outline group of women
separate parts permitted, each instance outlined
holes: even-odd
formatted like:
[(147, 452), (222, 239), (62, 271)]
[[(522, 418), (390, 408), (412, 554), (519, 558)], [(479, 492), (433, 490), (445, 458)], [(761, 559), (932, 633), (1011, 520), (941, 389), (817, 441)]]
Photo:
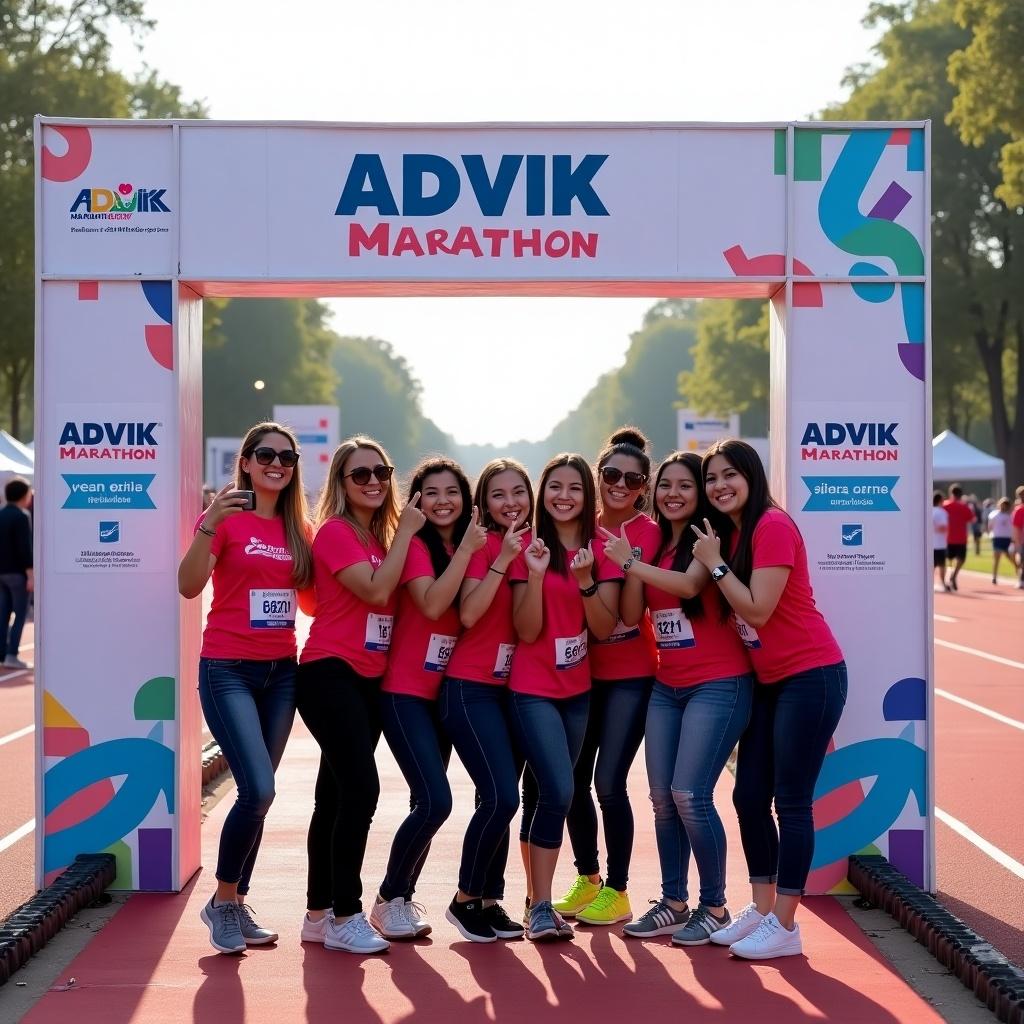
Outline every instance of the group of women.
[[(632, 427), (613, 433), (592, 468), (581, 455), (559, 454), (546, 465), (534, 490), (526, 470), (512, 459), (496, 459), (483, 468), (473, 493), (464, 471), (449, 458), (429, 457), (416, 468), (401, 508), (389, 459), (381, 444), (354, 436), (336, 450), (311, 523), (307, 517), (296, 438), (281, 424), (261, 423), (242, 442), (235, 482), (221, 490), (201, 517), (178, 572), (181, 594), (195, 598), (213, 575), (214, 593), (200, 661), (199, 692), (205, 717), (234, 774), (238, 794), (221, 833), (215, 893), (201, 911), (215, 949), (231, 954), (278, 938), (257, 922), (246, 899), (279, 764), (296, 709), (322, 749), (308, 838), (308, 889), (301, 938), (335, 949), (372, 954), (432, 930), (414, 892), (432, 840), (453, 809), (447, 769), (453, 747), (477, 789), (446, 919), (469, 941), (572, 939), (571, 918), (593, 927), (623, 923), (625, 936), (669, 936), (679, 945), (721, 944), (743, 958), (764, 959), (802, 952), (796, 914), (813, 858), (813, 787), (848, 693), (843, 656), (814, 602), (803, 541), (792, 519), (772, 500), (757, 452), (737, 439), (719, 441), (704, 454), (674, 452), (653, 473), (645, 437)], [(386, 870), (365, 914), (361, 878), (366, 841), (381, 789), (373, 754), (382, 731), (410, 789), (410, 811), (393, 838)], [(626, 776), (644, 739), (663, 891), (634, 921), (627, 888), (634, 829)], [(725, 832), (713, 800), (716, 782), (738, 742), (735, 801), (753, 899), (734, 915), (725, 904)], [(523, 925), (502, 908), (511, 823), (519, 806), (522, 785), (520, 847), (527, 879)], [(553, 899), (552, 882), (567, 825), (578, 875), (561, 899)], [(296, 663), (295, 615), (298, 605), (314, 616), (308, 639)], [(695, 908), (690, 903), (687, 875), (691, 852), (701, 881)], [(602, 875), (595, 791), (608, 850)]]

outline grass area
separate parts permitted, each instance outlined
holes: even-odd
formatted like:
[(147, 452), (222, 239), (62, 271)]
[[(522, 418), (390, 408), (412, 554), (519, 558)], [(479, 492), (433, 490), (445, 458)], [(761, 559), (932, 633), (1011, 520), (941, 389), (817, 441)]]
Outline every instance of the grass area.
[[(992, 555), (991, 542), (989, 536), (983, 536), (981, 543), (981, 556), (974, 553), (973, 537), (968, 546), (968, 556), (963, 568), (991, 575), (992, 569)], [(1004, 556), (1000, 561), (999, 571), (998, 575), (1000, 579), (1012, 580), (1016, 578), (1016, 573), (1008, 559)]]

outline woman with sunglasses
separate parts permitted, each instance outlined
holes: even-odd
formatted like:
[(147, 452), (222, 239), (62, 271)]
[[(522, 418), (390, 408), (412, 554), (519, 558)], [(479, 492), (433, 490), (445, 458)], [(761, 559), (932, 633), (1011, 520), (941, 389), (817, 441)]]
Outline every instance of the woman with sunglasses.
[[(706, 508), (700, 483), (701, 458), (694, 452), (676, 452), (660, 465), (654, 485), (655, 515), (661, 540), (651, 562), (634, 559), (625, 539), (604, 530), (609, 558), (624, 559), (629, 566), (622, 602), (622, 617), (631, 622), (641, 614), (638, 599), (647, 605), (654, 625), (658, 659), (656, 678), (646, 717), (645, 752), (662, 878), (662, 895), (639, 920), (624, 927), (623, 935), (646, 938), (669, 934), (678, 945), (701, 945), (732, 922), (725, 901), (726, 835), (714, 803), (714, 790), (728, 758), (749, 719), (753, 679), (748, 657), (704, 566), (694, 556), (695, 533), (689, 528), (692, 522), (702, 522)], [(688, 906), (688, 863), (692, 848), (700, 879), (700, 903), (692, 914)], [(636, 584), (643, 582), (642, 598)]]
[[(620, 618), (608, 639), (594, 641), (589, 649), (592, 683), (587, 731), (575, 770), (574, 792), (567, 823), (578, 875), (565, 896), (554, 904), (555, 911), (589, 925), (608, 925), (633, 919), (626, 886), (634, 832), (634, 820), (627, 790), (627, 776), (643, 737), (647, 706), (654, 679), (656, 653), (649, 619), (645, 615), (635, 624), (626, 626)], [(651, 562), (661, 543), (660, 530), (645, 513), (650, 466), (646, 437), (635, 427), (624, 427), (611, 435), (598, 457), (599, 528), (622, 537), (625, 569), (633, 557)], [(602, 883), (598, 847), (598, 820), (591, 792), (592, 783), (598, 796), (607, 848), (607, 875)]]
[(535, 538), (508, 570), (513, 588), (513, 621), (519, 638), (509, 680), (513, 729), (537, 785), (537, 806), (524, 812), (521, 839), (529, 844), (530, 919), (526, 937), (537, 942), (573, 937), (573, 931), (551, 904), (551, 884), (573, 791), (573, 772), (586, 732), (589, 703), (588, 629), (597, 640), (609, 637), (617, 621), (621, 574), (592, 550), (596, 516), (596, 496), (592, 471), (581, 455), (561, 454), (547, 463), (540, 480)]
[(381, 731), (380, 687), (391, 639), (396, 590), (412, 539), (425, 521), (415, 492), (401, 513), (390, 481), (394, 470), (383, 448), (371, 438), (358, 435), (343, 442), (335, 452), (314, 514), (317, 529), (312, 548), (317, 610), (298, 668), (298, 711), (322, 750), (307, 843), (308, 861), (307, 910), (300, 935), (303, 941), (322, 942), (325, 947), (359, 953), (385, 952), (390, 945), (368, 922), (361, 905), (362, 885), (360, 875), (367, 837), (379, 794), (379, 780), (373, 754)]
[(483, 467), (473, 496), (487, 534), (485, 544), (472, 555), (460, 592), (459, 615), (463, 629), (449, 663), (440, 698), (441, 720), (476, 789), (478, 803), (468, 824), (462, 848), (457, 889), (445, 916), (468, 941), (480, 942), (521, 938), (525, 929), (510, 918), (502, 906), (509, 841), (509, 827), (519, 803), (517, 787), (523, 764), (510, 732), (507, 684), (517, 640), (512, 617), (512, 592), (507, 572), (526, 544), (534, 506), (532, 486), (525, 468), (513, 459), (495, 459)]
[(296, 591), (311, 584), (312, 568), (306, 502), (300, 476), (296, 438), (278, 423), (264, 422), (250, 428), (240, 447), (234, 481), (220, 490), (197, 522), (193, 539), (178, 569), (178, 587), (184, 598), (197, 598), (213, 576), (213, 599), (204, 634), (199, 667), (199, 696), (207, 724), (223, 751), (237, 785), (237, 797), (221, 832), (214, 897), (202, 908), (201, 917), (210, 929), (210, 943), (222, 953), (239, 953), (248, 946), (276, 942), (277, 933), (259, 926), (245, 903), (267, 813), (275, 796), (274, 777), (293, 723), (296, 699)]
[(460, 466), (448, 458), (437, 456), (424, 459), (415, 470), (409, 488), (410, 495), (418, 493), (425, 523), (411, 543), (400, 580), (392, 649), (381, 689), (384, 734), (411, 792), (411, 810), (395, 834), (385, 875), (369, 919), (385, 938), (410, 939), (430, 933), (422, 907), (411, 900), (434, 835), (451, 813), (453, 799), (446, 774), (452, 746), (440, 723), (437, 695), (460, 630), (457, 595), (472, 556), (485, 543), (486, 531), (478, 522), (477, 508), (471, 506), (470, 484)]
[[(702, 459), (703, 482), (714, 516), (714, 526), (706, 519), (703, 529), (695, 527), (694, 557), (706, 567), (733, 613), (734, 625), (747, 648), (759, 684), (754, 687), (750, 723), (740, 740), (734, 797), (754, 898), (730, 926), (711, 935), (711, 942), (728, 946), (735, 955), (754, 960), (801, 954), (801, 937), (795, 918), (812, 861), (814, 845), (813, 797), (818, 775), (847, 698), (847, 670), (841, 650), (813, 598), (804, 543), (795, 522), (772, 500), (760, 458), (752, 447), (734, 438), (713, 443)], [(772, 814), (773, 801), (779, 824), (778, 830)]]

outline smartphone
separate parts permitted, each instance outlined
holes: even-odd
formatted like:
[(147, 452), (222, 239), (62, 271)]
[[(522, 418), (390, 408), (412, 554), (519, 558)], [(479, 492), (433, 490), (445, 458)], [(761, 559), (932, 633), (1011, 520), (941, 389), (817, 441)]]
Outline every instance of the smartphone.
[(253, 490), (240, 490), (235, 492), (236, 496), (246, 498), (245, 503), (237, 507), (243, 510), (255, 510), (255, 495)]

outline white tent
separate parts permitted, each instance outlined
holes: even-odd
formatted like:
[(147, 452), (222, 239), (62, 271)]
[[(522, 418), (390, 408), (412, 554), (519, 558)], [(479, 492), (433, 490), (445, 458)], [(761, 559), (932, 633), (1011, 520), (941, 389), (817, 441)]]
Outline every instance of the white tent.
[(1005, 466), (1003, 460), (988, 454), (970, 444), (951, 431), (945, 430), (933, 439), (933, 479), (946, 482), (981, 481), (991, 481), (1000, 485), (1001, 491), (1005, 491)]
[(0, 452), (10, 457), (16, 462), (29, 466), (34, 466), (34, 452), (33, 448), (23, 443), (4, 430), (0, 429)]
[(3, 493), (3, 485), (14, 476), (22, 477), (32, 483), (34, 479), (34, 467), (30, 464), (26, 465), (22, 460), (16, 460), (0, 451), (0, 505), (4, 504)]

